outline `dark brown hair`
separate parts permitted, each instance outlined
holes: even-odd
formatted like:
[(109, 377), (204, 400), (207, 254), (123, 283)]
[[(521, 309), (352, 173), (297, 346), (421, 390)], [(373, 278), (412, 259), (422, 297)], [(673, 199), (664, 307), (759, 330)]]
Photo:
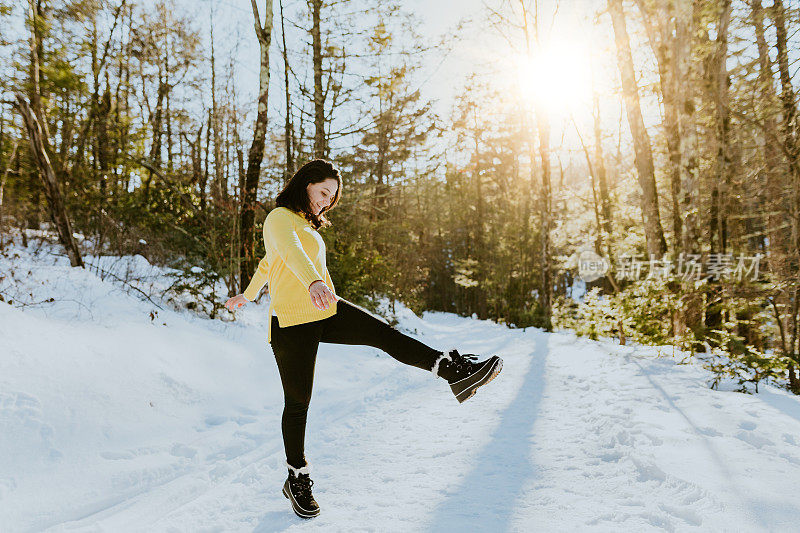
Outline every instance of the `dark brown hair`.
[[(309, 221), (315, 229), (331, 226), (330, 222), (325, 216), (326, 212), (336, 206), (340, 198), (342, 185), (339, 171), (330, 161), (323, 159), (314, 159), (304, 164), (290, 179), (276, 198), (276, 207), (285, 207), (298, 213)], [(324, 182), (328, 178), (336, 179), (337, 183), (337, 188), (330, 205), (326, 207), (317, 215), (313, 214), (310, 204), (307, 188), (308, 184)]]

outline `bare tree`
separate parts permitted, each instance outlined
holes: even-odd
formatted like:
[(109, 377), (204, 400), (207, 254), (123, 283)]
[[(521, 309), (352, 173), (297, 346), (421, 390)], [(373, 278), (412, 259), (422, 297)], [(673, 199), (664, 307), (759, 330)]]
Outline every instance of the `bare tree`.
[(272, 0), (266, 0), (264, 24), (261, 24), (256, 0), (251, 0), (254, 19), (254, 25), (260, 48), (259, 92), (257, 113), (254, 128), (253, 139), (248, 154), (248, 165), (242, 194), (241, 217), (241, 227), (240, 269), (241, 287), (246, 287), (249, 283), (252, 273), (255, 268), (254, 249), (254, 237), (253, 233), (257, 195), (261, 166), (263, 160), (267, 125), (269, 77), (269, 53), (273, 24), (273, 7)]
[(680, 156), (680, 206), (683, 216), (681, 249), (687, 253), (699, 252), (698, 219), (699, 203), (698, 170), (698, 143), (697, 126), (695, 122), (695, 91), (692, 79), (691, 57), (694, 13), (692, 3), (679, 1), (676, 2), (674, 38), (673, 43), (673, 60), (672, 85), (674, 89), (677, 106), (679, 133), (678, 152)]
[(789, 323), (788, 331), (784, 334), (784, 328), (781, 329), (784, 351), (789, 357), (791, 362), (788, 366), (790, 386), (795, 393), (800, 393), (800, 357), (797, 346), (800, 331), (800, 289), (797, 278), (797, 267), (800, 262), (800, 182), (800, 148), (798, 144), (796, 95), (792, 84), (788, 54), (788, 37), (785, 8), (782, 0), (774, 0), (770, 13), (774, 23), (776, 38), (777, 62), (781, 90), (779, 95), (782, 106), (782, 115), (781, 133), (783, 137), (782, 147), (785, 159), (788, 164), (788, 185), (782, 188), (788, 195), (788, 210), (791, 233), (787, 254), (787, 262), (784, 268), (788, 275), (789, 287), (782, 299), (790, 310), (788, 319)]
[(38, 121), (28, 102), (23, 95), (16, 93), (16, 105), (19, 110), (25, 124), (30, 143), (31, 153), (36, 163), (43, 184), (50, 209), (50, 213), (57, 230), (59, 240), (66, 250), (72, 267), (83, 267), (84, 265), (80, 252), (73, 237), (72, 228), (64, 202), (64, 198), (49, 158), (45, 149), (45, 145), (42, 139), (42, 131)]
[[(541, 189), (539, 210), (541, 221), (540, 267), (541, 271), (539, 302), (543, 312), (545, 320), (544, 327), (549, 331), (552, 327), (551, 322), (553, 293), (551, 254), (552, 204), (550, 150), (550, 124), (545, 110), (538, 102), (535, 106), (536, 126), (538, 141), (538, 152), (541, 170)], [(533, 23), (529, 23), (529, 15), (530, 11), (524, 0), (519, 0), (520, 7), (522, 12), (522, 24), (525, 40), (526, 53), (528, 57), (532, 57), (534, 44), (539, 44), (540, 38), (538, 4), (533, 7)], [(535, 160), (533, 148), (534, 137), (532, 131), (529, 139), (531, 172), (532, 178), (535, 172)]]
[[(12, 152), (8, 162), (5, 166), (2, 176), (0, 178), (0, 249), (4, 248), (3, 235), (3, 203), (4, 189), (10, 168), (17, 156), (19, 141), (15, 140), (12, 150)], [(0, 138), (2, 138), (1, 134)]]
[(322, 0), (310, 0), (309, 4), (311, 9), (312, 19), (312, 26), (311, 30), (313, 55), (314, 99), (314, 123), (315, 127), (314, 146), (314, 156), (318, 158), (323, 158), (327, 157), (328, 150), (325, 132), (325, 97), (323, 92), (322, 79), (322, 59), (321, 26), (320, 15), (322, 4)]
[(621, 0), (607, 0), (608, 9), (611, 16), (615, 34), (617, 54), (627, 118), (633, 139), (635, 154), (635, 162), (642, 194), (641, 206), (648, 251), (650, 255), (661, 257), (666, 251), (666, 244), (660, 218), (652, 152), (649, 135), (644, 127), (628, 34)]
[(285, 100), (286, 113), (285, 122), (285, 141), (286, 161), (284, 175), (284, 180), (288, 180), (294, 171), (293, 142), (293, 132), (294, 128), (292, 122), (291, 102), (289, 86), (289, 72), (288, 53), (286, 45), (285, 22), (285, 18), (283, 12), (283, 1), (279, 0), (281, 23), (282, 49), (282, 53), (284, 65), (284, 78)]
[(764, 180), (763, 201), (773, 204), (766, 208), (764, 224), (770, 237), (769, 242), (770, 253), (767, 258), (771, 272), (784, 274), (783, 264), (787, 251), (787, 237), (784, 232), (779, 231), (779, 226), (784, 223), (784, 213), (780, 210), (775, 210), (772, 206), (780, 206), (783, 202), (784, 197), (782, 193), (783, 181), (781, 173), (781, 151), (775, 141), (779, 130), (776, 112), (779, 106), (774, 84), (774, 71), (765, 34), (762, 0), (751, 0), (751, 19), (755, 34), (759, 60), (758, 83), (758, 95), (764, 108), (761, 129), (763, 137)]
[(646, 0), (637, 0), (637, 4), (642, 15), (650, 46), (657, 61), (661, 94), (664, 112), (663, 125), (670, 165), (669, 169), (672, 213), (673, 251), (679, 252), (682, 242), (682, 223), (680, 207), (681, 185), (681, 166), (680, 135), (678, 111), (677, 81), (675, 60), (677, 51), (675, 46), (676, 32), (673, 32), (673, 2), (657, 2), (654, 6)]
[(30, 106), (37, 120), (40, 125), (43, 136), (42, 141), (48, 152), (50, 151), (49, 141), (50, 142), (49, 128), (47, 123), (44, 119), (44, 113), (42, 107), (41, 100), (42, 92), (40, 83), (41, 73), (41, 57), (43, 53), (42, 32), (43, 16), (41, 3), (34, 0), (29, 0), (29, 16), (28, 20), (31, 33), (29, 42), (30, 56), (29, 70), (30, 82), (29, 96), (30, 100)]
[[(731, 0), (723, 0), (721, 7), (721, 12), (717, 25), (717, 32), (711, 69), (712, 91), (715, 108), (715, 126), (717, 141), (716, 168), (716, 175), (712, 185), (711, 200), (710, 249), (725, 252), (728, 244), (728, 231), (727, 218), (729, 209), (728, 198), (731, 178), (730, 173), (730, 162), (731, 158), (729, 144), (730, 120), (728, 86), (729, 80), (726, 62), (727, 58), (727, 35), (731, 12)], [(717, 238), (717, 246), (715, 249), (715, 234)]]

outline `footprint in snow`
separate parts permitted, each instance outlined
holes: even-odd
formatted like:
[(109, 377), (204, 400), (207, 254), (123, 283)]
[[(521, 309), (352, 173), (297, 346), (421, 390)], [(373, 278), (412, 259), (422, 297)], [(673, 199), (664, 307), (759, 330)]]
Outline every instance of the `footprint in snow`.
[(758, 425), (751, 421), (744, 421), (739, 424), (740, 429), (749, 430), (747, 431), (753, 430), (757, 427), (757, 426)]
[(176, 457), (184, 457), (190, 459), (195, 457), (197, 453), (197, 449), (179, 443), (175, 443), (171, 449), (170, 454)]
[(103, 459), (110, 460), (128, 460), (134, 458), (134, 454), (129, 451), (106, 451), (99, 454)]
[(698, 427), (697, 432), (703, 435), (712, 437), (721, 436), (722, 434), (712, 427), (702, 427), (704, 428), (699, 428)]
[(760, 449), (765, 445), (773, 445), (774, 443), (770, 440), (757, 434), (753, 433), (749, 431), (740, 431), (735, 434), (735, 437), (752, 446)]

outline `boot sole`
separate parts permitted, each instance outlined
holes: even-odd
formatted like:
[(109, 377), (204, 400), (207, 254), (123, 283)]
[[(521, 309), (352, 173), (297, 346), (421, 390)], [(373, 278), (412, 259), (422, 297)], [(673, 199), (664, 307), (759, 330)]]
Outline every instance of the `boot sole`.
[(293, 510), (295, 514), (302, 518), (307, 519), (315, 517), (320, 514), (319, 508), (315, 511), (307, 511), (303, 509), (299, 506), (295, 500), (287, 490), (286, 486), (284, 485), (282, 492), (285, 497), (290, 500)]
[(502, 369), (503, 363), (501, 358), (494, 356), (477, 373), (478, 379), (464, 389), (459, 391), (456, 384), (451, 385), (451, 389), (455, 395), (460, 404), (471, 398), (476, 393), (478, 388), (490, 382), (499, 374)]

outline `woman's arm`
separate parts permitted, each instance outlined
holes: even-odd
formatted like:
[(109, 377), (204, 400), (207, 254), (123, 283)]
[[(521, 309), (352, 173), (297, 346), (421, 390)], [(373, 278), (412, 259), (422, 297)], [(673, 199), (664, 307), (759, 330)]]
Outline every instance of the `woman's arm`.
[(250, 301), (252, 301), (258, 296), (259, 292), (267, 282), (269, 265), (266, 256), (259, 261), (258, 267), (246, 289), (242, 293), (244, 297)]
[(294, 226), (292, 215), (281, 209), (274, 209), (268, 215), (264, 224), (264, 239), (271, 238), (278, 254), (307, 289), (315, 280), (326, 281), (320, 274), (304, 249)]

